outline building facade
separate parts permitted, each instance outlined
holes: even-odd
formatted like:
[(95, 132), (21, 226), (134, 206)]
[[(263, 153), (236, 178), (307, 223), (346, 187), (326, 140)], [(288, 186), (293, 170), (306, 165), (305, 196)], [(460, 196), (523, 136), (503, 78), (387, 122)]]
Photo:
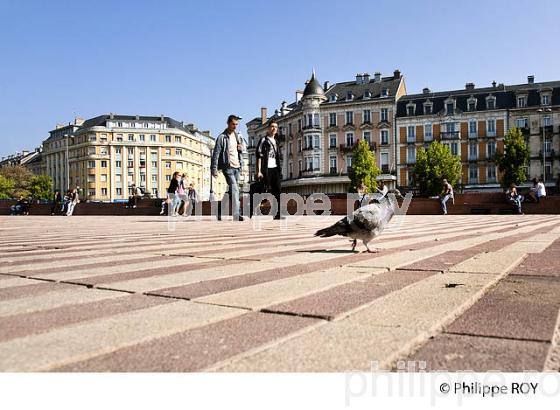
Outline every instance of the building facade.
[(401, 96), (407, 94), (404, 79), (399, 70), (395, 70), (392, 76), (383, 77), (377, 72), (372, 78), (368, 73), (356, 75), (356, 80), (332, 84), (326, 82), (321, 86), (314, 73), (307, 83), (303, 92), (297, 90), (295, 101), (290, 104), (283, 102), (275, 114), (268, 119), (266, 107), (261, 109), (261, 115), (247, 123), (248, 135), (249, 174), (251, 183), (255, 178), (255, 146), (261, 136), (265, 135), (270, 120), (277, 122), (279, 127), (278, 140), (282, 159), (283, 191), (306, 195), (316, 192), (332, 194), (347, 192), (349, 183), (348, 171), (352, 163), (352, 148), (362, 139), (368, 142), (382, 173), (378, 178), (385, 180), (389, 186), (394, 186), (396, 179), (396, 156), (395, 147), (393, 143), (396, 103)]
[[(178, 171), (186, 174), (188, 183), (193, 183), (200, 200), (207, 199), (210, 189), (210, 175), (209, 162), (214, 140), (208, 132), (199, 131), (191, 124), (186, 124), (164, 116), (133, 116), (109, 114), (85, 120), (78, 118), (68, 125), (60, 126), (50, 132), (49, 138), (43, 142), (43, 151), (42, 155), (46, 172), (53, 180), (55, 189), (65, 190), (69, 188), (79, 188), (84, 199), (94, 201), (119, 201), (126, 200), (132, 192), (131, 187), (135, 184), (154, 197), (164, 197), (173, 172)], [(220, 198), (226, 185), (222, 175), (214, 181), (213, 191)]]
[(454, 155), (460, 156), (462, 167), (460, 186), (466, 190), (500, 191), (500, 176), (493, 160), (494, 153), (504, 151), (504, 136), (510, 128), (517, 127), (522, 129), (531, 153), (530, 165), (527, 169), (528, 178), (543, 177), (542, 154), (543, 145), (542, 132), (546, 137), (544, 145), (546, 161), (547, 181), (551, 183), (558, 177), (558, 155), (559, 143), (558, 136), (560, 96), (559, 83), (534, 83), (534, 79), (531, 75), (526, 84), (510, 86), (493, 83), (491, 87), (477, 88), (471, 83), (467, 83), (464, 90), (433, 92), (426, 88), (422, 94), (406, 95), (397, 102), (397, 170), (399, 186), (410, 187), (415, 184), (412, 177), (416, 159), (416, 153), (421, 146), (427, 148), (432, 141), (439, 141), (448, 146)]

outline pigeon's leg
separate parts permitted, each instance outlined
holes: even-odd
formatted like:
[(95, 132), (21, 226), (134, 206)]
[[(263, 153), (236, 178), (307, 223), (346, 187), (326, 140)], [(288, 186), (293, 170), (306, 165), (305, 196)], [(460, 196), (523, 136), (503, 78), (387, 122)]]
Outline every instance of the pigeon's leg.
[(370, 249), (367, 242), (365, 241), (363, 241), (363, 242), (366, 247), (368, 253), (377, 253), (378, 251), (378, 250), (374, 248), (372, 249)]
[(352, 242), (352, 252), (354, 252), (357, 245), (357, 239), (354, 239)]

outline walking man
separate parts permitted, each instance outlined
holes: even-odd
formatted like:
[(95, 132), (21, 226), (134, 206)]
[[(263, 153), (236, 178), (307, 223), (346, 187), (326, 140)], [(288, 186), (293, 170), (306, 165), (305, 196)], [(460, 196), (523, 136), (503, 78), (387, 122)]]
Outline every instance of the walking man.
[(278, 124), (272, 120), (268, 126), (266, 137), (261, 137), (256, 147), (256, 165), (257, 179), (264, 180), (268, 191), (276, 198), (278, 206), (274, 219), (281, 219), (280, 210), (281, 176), (280, 157), (277, 143), (275, 139), (278, 129)]
[(197, 194), (193, 184), (192, 182), (189, 186), (188, 191), (189, 209), (189, 215), (192, 215), (194, 210), (195, 205), (197, 201)]
[(446, 203), (449, 199), (453, 199), (454, 198), (453, 193), (453, 188), (449, 182), (445, 179), (443, 179), (443, 190), (441, 195), (440, 196), (441, 207), (444, 215), (448, 214), (447, 213), (447, 208)]
[[(232, 209), (233, 220), (243, 221), (244, 219), (240, 214), (240, 203), (239, 180), (240, 175), (243, 165), (243, 160), (242, 156), (243, 150), (243, 144), (241, 136), (236, 130), (239, 122), (241, 118), (235, 115), (230, 115), (227, 120), (227, 128), (217, 137), (211, 160), (211, 171), (213, 177), (218, 177), (218, 169), (223, 173), (229, 188), (230, 201)], [(219, 214), (217, 219), (221, 219)]]

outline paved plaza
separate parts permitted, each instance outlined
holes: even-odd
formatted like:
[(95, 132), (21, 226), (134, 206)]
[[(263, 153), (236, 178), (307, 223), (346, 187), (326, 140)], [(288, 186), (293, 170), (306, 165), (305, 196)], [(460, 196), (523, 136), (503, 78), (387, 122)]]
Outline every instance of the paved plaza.
[(379, 253), (351, 253), (349, 240), (340, 237), (320, 239), (313, 232), (336, 221), (339, 217), (307, 217), (278, 222), (262, 216), (260, 231), (250, 222), (182, 220), (171, 226), (166, 217), (0, 217), (0, 371), (181, 371), (336, 371), (402, 368), (403, 363), (429, 370), (514, 371), (560, 369), (560, 217), (548, 215), (510, 215), (466, 216), (408, 216), (393, 220), (383, 235), (372, 243)]

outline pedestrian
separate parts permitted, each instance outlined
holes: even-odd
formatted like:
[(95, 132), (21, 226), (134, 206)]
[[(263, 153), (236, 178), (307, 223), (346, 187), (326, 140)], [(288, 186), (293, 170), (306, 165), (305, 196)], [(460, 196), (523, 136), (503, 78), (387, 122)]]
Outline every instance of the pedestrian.
[(196, 204), (198, 199), (197, 197), (197, 193), (194, 187), (194, 185), (192, 182), (189, 186), (188, 190), (189, 210), (189, 215), (192, 215)]
[(522, 209), (522, 205), (521, 205), (524, 200), (524, 199), (523, 195), (518, 194), (517, 189), (517, 188), (514, 183), (511, 183), (510, 187), (506, 192), (506, 200), (510, 203), (514, 205), (518, 214), (523, 214)]
[(443, 189), (441, 194), (440, 195), (440, 201), (442, 210), (444, 215), (447, 215), (447, 207), (446, 202), (450, 199), (454, 200), (453, 188), (451, 184), (449, 183), (448, 183), (447, 179), (443, 179)]
[(174, 172), (167, 191), (169, 198), (170, 202), (168, 205), (168, 213), (172, 216), (177, 216), (177, 211), (180, 204), (180, 197), (177, 193), (179, 186), (180, 179), (181, 177), (178, 171)]
[[(211, 172), (213, 177), (218, 177), (218, 170), (222, 171), (229, 189), (230, 201), (232, 212), (233, 220), (243, 221), (245, 219), (240, 215), (239, 182), (240, 173), (243, 167), (243, 144), (241, 136), (236, 130), (241, 117), (234, 115), (229, 115), (227, 121), (227, 127), (216, 139), (211, 161)], [(221, 220), (220, 212), (218, 212), (218, 220)]]
[(59, 190), (55, 190), (54, 192), (51, 209), (51, 216), (60, 211), (62, 202), (62, 196), (60, 191)]
[(187, 215), (188, 200), (187, 193), (187, 189), (186, 185), (187, 183), (186, 179), (186, 175), (187, 174), (183, 173), (180, 178), (178, 187), (177, 194), (179, 198), (179, 202), (178, 213), (186, 217)]
[(66, 215), (68, 216), (72, 216), (76, 206), (79, 201), (79, 196), (77, 192), (77, 189), (74, 189), (70, 191), (68, 202)]
[(275, 121), (271, 121), (268, 125), (266, 136), (261, 137), (256, 147), (256, 171), (257, 179), (264, 181), (267, 192), (271, 193), (276, 198), (277, 204), (277, 211), (274, 219), (281, 219), (280, 203), (281, 183), (281, 169), (279, 149), (275, 137), (278, 130), (278, 125)]

